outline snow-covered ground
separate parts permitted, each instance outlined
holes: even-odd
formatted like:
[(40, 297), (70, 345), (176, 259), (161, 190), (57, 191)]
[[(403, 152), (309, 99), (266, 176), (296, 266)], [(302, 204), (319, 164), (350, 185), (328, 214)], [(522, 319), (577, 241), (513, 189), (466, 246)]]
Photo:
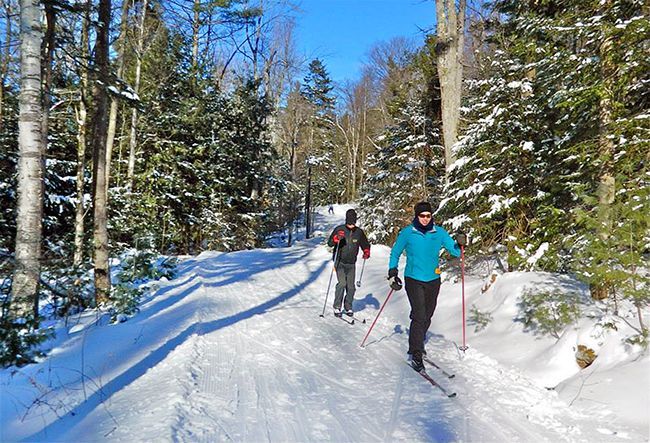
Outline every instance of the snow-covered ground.
[[(518, 299), (525, 287), (575, 285), (557, 276), (540, 273), (510, 273), (499, 276), (486, 292), (480, 292), (486, 281), (477, 277), (466, 278), (466, 303), (492, 315), (492, 321), (479, 333), (467, 327), (468, 350), (464, 353), (456, 347), (462, 343), (460, 283), (444, 282), (427, 343), (428, 355), (444, 369), (457, 375), (450, 380), (433, 367), (428, 372), (458, 397), (448, 399), (406, 365), (409, 307), (404, 290), (392, 295), (363, 349), (359, 346), (389, 292), (385, 281), (389, 247), (374, 245), (353, 304), (358, 320), (353, 326), (331, 315), (331, 291), (324, 319), (320, 317), (331, 272), (331, 255), (322, 243), (330, 228), (342, 221), (346, 206), (336, 206), (332, 217), (325, 207), (317, 217), (317, 236), (290, 247), (223, 253), (206, 253), (182, 261), (177, 279), (165, 282), (143, 303), (141, 313), (124, 323), (112, 325), (92, 311), (60, 325), (48, 356), (41, 363), (0, 371), (0, 441), (241, 441), (245, 442), (362, 441), (635, 442), (649, 440), (650, 359), (637, 348), (623, 345), (624, 323), (617, 330), (600, 330), (588, 323), (569, 328), (558, 340), (523, 332), (523, 324), (515, 321)], [(580, 342), (592, 346), (600, 354), (595, 363), (581, 371), (574, 360), (575, 348)]]

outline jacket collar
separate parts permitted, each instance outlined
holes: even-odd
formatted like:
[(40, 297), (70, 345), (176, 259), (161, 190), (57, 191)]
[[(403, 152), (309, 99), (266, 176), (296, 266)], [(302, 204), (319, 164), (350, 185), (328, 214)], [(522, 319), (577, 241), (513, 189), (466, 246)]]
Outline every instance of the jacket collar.
[(415, 216), (412, 222), (413, 228), (418, 231), (424, 234), (425, 234), (430, 231), (435, 232), (435, 227), (433, 222), (433, 218), (430, 219), (428, 224), (426, 225), (422, 225), (419, 221), (418, 217), (416, 216)]

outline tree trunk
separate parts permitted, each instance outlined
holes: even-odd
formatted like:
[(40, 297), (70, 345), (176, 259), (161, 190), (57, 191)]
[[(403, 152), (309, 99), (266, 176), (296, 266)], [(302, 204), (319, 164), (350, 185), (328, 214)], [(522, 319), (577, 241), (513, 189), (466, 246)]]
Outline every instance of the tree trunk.
[[(134, 87), (135, 95), (139, 94), (140, 86), (142, 63), (144, 43), (144, 30), (148, 0), (143, 0), (142, 7), (142, 12), (139, 30), (138, 40), (136, 46), (136, 66)], [(129, 188), (133, 190), (133, 180), (134, 176), (137, 141), (137, 134), (138, 112), (137, 107), (134, 106), (132, 110), (130, 134), (129, 153), (129, 158), (127, 176), (129, 184)]]
[(84, 222), (85, 209), (84, 204), (84, 176), (85, 164), (86, 142), (86, 130), (87, 114), (85, 102), (85, 94), (82, 93), (79, 106), (77, 113), (78, 133), (77, 138), (78, 145), (77, 154), (76, 192), (77, 202), (75, 209), (75, 225), (74, 248), (73, 264), (76, 268), (81, 265), (83, 261)]
[(11, 311), (15, 318), (29, 318), (33, 313), (33, 306), (37, 302), (39, 281), (42, 229), (43, 187), (43, 152), (41, 130), (42, 109), (41, 92), (41, 28), (39, 2), (35, 0), (20, 0), (21, 42), (21, 57), (20, 68), (21, 85), (19, 99), (19, 151), (17, 191), (18, 195), (16, 216), (17, 226), (15, 250), (16, 266), (12, 287)]
[(259, 7), (261, 14), (257, 17), (255, 25), (254, 43), (250, 41), (250, 38), (248, 38), (249, 46), (251, 50), (253, 69), (253, 78), (256, 83), (260, 77), (259, 61), (260, 55), (260, 43), (262, 32), (262, 23), (263, 13), (264, 9), (263, 0), (259, 0)]
[[(117, 115), (118, 111), (119, 99), (112, 96), (109, 116), (108, 129), (107, 133), (106, 162), (107, 166), (106, 171), (106, 181), (107, 193), (110, 186), (110, 180), (112, 156), (116, 131)], [(123, 0), (121, 15), (119, 44), (117, 48), (117, 79), (121, 81), (124, 74), (125, 63), (124, 58), (124, 54), (126, 46), (128, 15), (130, 0)]]
[[(88, 75), (87, 62), (85, 62), (80, 72), (80, 96), (77, 114), (78, 133), (77, 138), (78, 143), (77, 158), (76, 190), (77, 202), (75, 210), (75, 228), (73, 264), (78, 267), (82, 264), (83, 260), (84, 224), (85, 208), (84, 203), (84, 181), (85, 162), (87, 138), (87, 123)], [(81, 50), (82, 60), (89, 61), (89, 52), (88, 48), (89, 40), (90, 14), (90, 0), (88, 0), (84, 6), (84, 15), (82, 23), (81, 36)]]
[(109, 65), (108, 61), (111, 0), (100, 0), (99, 6), (98, 23), (96, 30), (95, 64), (98, 80), (94, 85), (93, 91), (95, 111), (93, 121), (93, 132), (92, 136), (93, 152), (93, 186), (94, 194), (93, 198), (94, 212), (94, 256), (95, 300), (97, 305), (107, 302), (110, 294), (109, 256), (108, 245), (107, 217), (106, 164), (106, 149), (108, 106), (108, 100), (106, 88), (109, 83)]
[(464, 31), (466, 0), (460, 0), (457, 7), (454, 0), (436, 0), (437, 32), (437, 69), (440, 82), (441, 92), (442, 123), (443, 129), (443, 140), (445, 151), (445, 162), (447, 171), (456, 159), (453, 151), (453, 147), (457, 141), (462, 90)]
[(200, 0), (194, 0), (194, 18), (192, 24), (192, 66), (194, 70), (198, 70), (199, 37), (200, 29), (201, 26), (200, 19), (201, 4)]
[[(613, 168), (613, 162), (615, 145), (611, 136), (611, 128), (614, 98), (614, 78), (616, 70), (616, 66), (611, 56), (613, 44), (613, 39), (608, 20), (602, 20), (603, 26), (602, 34), (603, 40), (599, 48), (601, 79), (603, 87), (600, 99), (599, 124), (599, 157), (603, 161), (598, 189), (598, 236), (603, 241), (608, 240), (612, 226), (612, 206), (614, 202), (616, 185)], [(600, 300), (608, 297), (610, 286), (605, 282), (594, 282), (591, 286), (591, 294), (594, 299)], [(607, 17), (607, 9), (611, 8), (611, 0), (607, 0), (602, 4), (603, 16)]]

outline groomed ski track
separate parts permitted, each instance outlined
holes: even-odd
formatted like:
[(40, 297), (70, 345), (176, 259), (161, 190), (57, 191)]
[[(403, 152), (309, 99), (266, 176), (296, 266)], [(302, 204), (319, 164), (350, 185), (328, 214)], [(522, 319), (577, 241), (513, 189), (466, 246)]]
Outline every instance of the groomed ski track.
[[(363, 348), (358, 347), (388, 292), (385, 280), (388, 248), (376, 246), (364, 272), (364, 281), (355, 298), (355, 317), (369, 321), (347, 325), (332, 316), (333, 286), (324, 318), (320, 318), (331, 267), (331, 255), (318, 238), (284, 248), (222, 253), (205, 253), (182, 263), (178, 277), (164, 285), (143, 306), (141, 313), (121, 326), (133, 329), (132, 343), (108, 356), (106, 364), (114, 366), (113, 373), (96, 367), (85, 370), (102, 374), (101, 395), (91, 395), (88, 401), (72, 396), (70, 411), (61, 418), (50, 422), (27, 439), (55, 441), (86, 441), (291, 442), (498, 441), (505, 442), (596, 441), (603, 438), (591, 428), (575, 427), (574, 423), (586, 421), (557, 399), (555, 393), (534, 385), (522, 375), (471, 349), (462, 357), (450, 339), (431, 333), (427, 345), (429, 357), (456, 376), (452, 381), (430, 365), (427, 372), (445, 387), (451, 386), (457, 397), (447, 398), (404, 364), (408, 337), (408, 306), (404, 290), (394, 294)], [(89, 346), (101, 327), (86, 334)], [(444, 283), (441, 296), (450, 291), (451, 283)]]

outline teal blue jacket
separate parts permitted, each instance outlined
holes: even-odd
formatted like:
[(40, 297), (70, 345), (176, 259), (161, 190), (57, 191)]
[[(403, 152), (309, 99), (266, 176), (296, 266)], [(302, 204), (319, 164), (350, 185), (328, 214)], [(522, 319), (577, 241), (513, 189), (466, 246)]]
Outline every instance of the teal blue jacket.
[(400, 257), (405, 249), (406, 253), (406, 267), (403, 276), (426, 282), (440, 278), (439, 259), (440, 250), (444, 247), (453, 257), (459, 257), (461, 253), (460, 248), (444, 228), (434, 225), (432, 230), (424, 233), (417, 229), (412, 223), (401, 230), (391, 250), (389, 265), (389, 269), (398, 267)]

